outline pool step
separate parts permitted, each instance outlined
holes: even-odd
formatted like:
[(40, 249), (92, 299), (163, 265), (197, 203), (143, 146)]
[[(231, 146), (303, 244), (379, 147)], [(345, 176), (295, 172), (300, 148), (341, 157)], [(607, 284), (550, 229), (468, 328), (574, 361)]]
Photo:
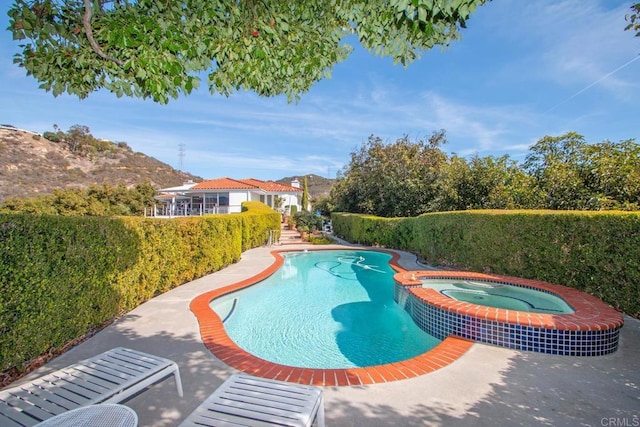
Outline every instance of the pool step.
[(290, 230), (287, 228), (282, 228), (279, 243), (280, 245), (301, 244), (308, 242), (303, 241), (301, 237), (299, 232), (295, 230)]

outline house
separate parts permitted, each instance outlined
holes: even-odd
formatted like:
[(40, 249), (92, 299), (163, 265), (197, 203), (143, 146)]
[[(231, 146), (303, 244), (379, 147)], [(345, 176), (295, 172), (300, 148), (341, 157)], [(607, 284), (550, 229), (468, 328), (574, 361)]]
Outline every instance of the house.
[(260, 201), (284, 214), (290, 214), (291, 206), (295, 206), (296, 210), (300, 210), (302, 191), (299, 181), (295, 180), (289, 185), (278, 183), (274, 181), (264, 181), (252, 178), (246, 179), (235, 179), (225, 177), (198, 182), (189, 181), (180, 186), (160, 189), (155, 196), (156, 204), (152, 207), (151, 212), (146, 212), (147, 216), (162, 217), (188, 216), (208, 214), (241, 213), (241, 203), (247, 201)]

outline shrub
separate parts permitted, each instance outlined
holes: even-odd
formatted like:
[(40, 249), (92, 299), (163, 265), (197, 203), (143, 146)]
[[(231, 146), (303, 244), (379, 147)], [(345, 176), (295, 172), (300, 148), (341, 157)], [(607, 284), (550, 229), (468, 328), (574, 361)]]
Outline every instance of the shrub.
[(0, 303), (0, 371), (11, 369), (22, 371), (28, 361), (43, 354), (56, 354), (67, 344), (149, 299), (186, 282), (218, 270), (240, 259), (243, 249), (266, 243), (267, 230), (280, 227), (280, 215), (257, 201), (244, 205), (246, 211), (238, 215), (213, 215), (166, 220), (134, 217), (107, 218), (99, 217), (72, 217), (20, 214), (0, 214), (0, 288), (2, 292)]
[(269, 235), (272, 230), (277, 230), (275, 238), (279, 240), (280, 232), (281, 214), (272, 209), (263, 203), (255, 201), (243, 202), (241, 218), (243, 222), (242, 231), (243, 229), (242, 251), (263, 245), (267, 242)]
[(319, 230), (322, 226), (322, 218), (308, 211), (302, 211), (296, 212), (293, 216), (293, 220), (296, 225), (296, 227), (299, 231), (312, 232)]
[(112, 318), (120, 311), (121, 294), (113, 283), (119, 271), (125, 271), (134, 264), (139, 248), (139, 237), (117, 219), (49, 216), (17, 215), (0, 215), (0, 285), (3, 297), (0, 306), (0, 370), (16, 366), (53, 348), (59, 348), (67, 342), (90, 331)]
[(425, 214), (418, 217), (390, 219), (364, 215), (333, 213), (332, 218), (334, 234), (350, 241), (409, 250), (434, 265), (452, 265), (458, 268), (537, 279), (565, 285), (588, 292), (631, 316), (640, 317), (640, 234), (640, 212), (544, 211), (527, 210), (515, 211), (499, 211), (483, 210)]
[(309, 235), (308, 240), (311, 244), (317, 245), (330, 244), (335, 243), (334, 239), (330, 237), (323, 235), (318, 235), (312, 234), (314, 235)]

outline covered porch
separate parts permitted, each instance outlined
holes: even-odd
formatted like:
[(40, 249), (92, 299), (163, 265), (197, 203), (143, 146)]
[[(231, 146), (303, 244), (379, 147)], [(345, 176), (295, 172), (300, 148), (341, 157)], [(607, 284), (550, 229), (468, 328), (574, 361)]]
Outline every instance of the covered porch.
[(152, 206), (145, 209), (145, 216), (150, 217), (160, 217), (167, 218), (187, 216), (201, 216), (207, 214), (225, 214), (241, 211), (241, 205), (230, 206), (228, 202), (228, 197), (220, 197), (216, 194), (201, 196), (193, 196), (182, 194), (163, 194), (155, 197), (156, 203)]

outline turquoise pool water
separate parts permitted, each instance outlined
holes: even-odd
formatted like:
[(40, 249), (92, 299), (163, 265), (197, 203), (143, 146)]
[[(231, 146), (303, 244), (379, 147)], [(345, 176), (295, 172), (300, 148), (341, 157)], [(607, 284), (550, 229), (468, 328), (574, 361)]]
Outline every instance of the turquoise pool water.
[(422, 354), (439, 344), (440, 340), (422, 331), (404, 311), (393, 300), (393, 271), (389, 265), (390, 255), (372, 251), (310, 251), (285, 254), (284, 265), (271, 276), (258, 284), (213, 300), (210, 305), (223, 320), (228, 335), (243, 349), (256, 356), (271, 362), (297, 367), (333, 369), (371, 366), (405, 360)]
[(555, 295), (541, 291), (513, 285), (479, 281), (480, 280), (463, 280), (423, 279), (423, 287), (430, 287), (453, 299), (474, 304), (518, 311), (553, 314), (567, 314), (575, 312), (563, 299)]

